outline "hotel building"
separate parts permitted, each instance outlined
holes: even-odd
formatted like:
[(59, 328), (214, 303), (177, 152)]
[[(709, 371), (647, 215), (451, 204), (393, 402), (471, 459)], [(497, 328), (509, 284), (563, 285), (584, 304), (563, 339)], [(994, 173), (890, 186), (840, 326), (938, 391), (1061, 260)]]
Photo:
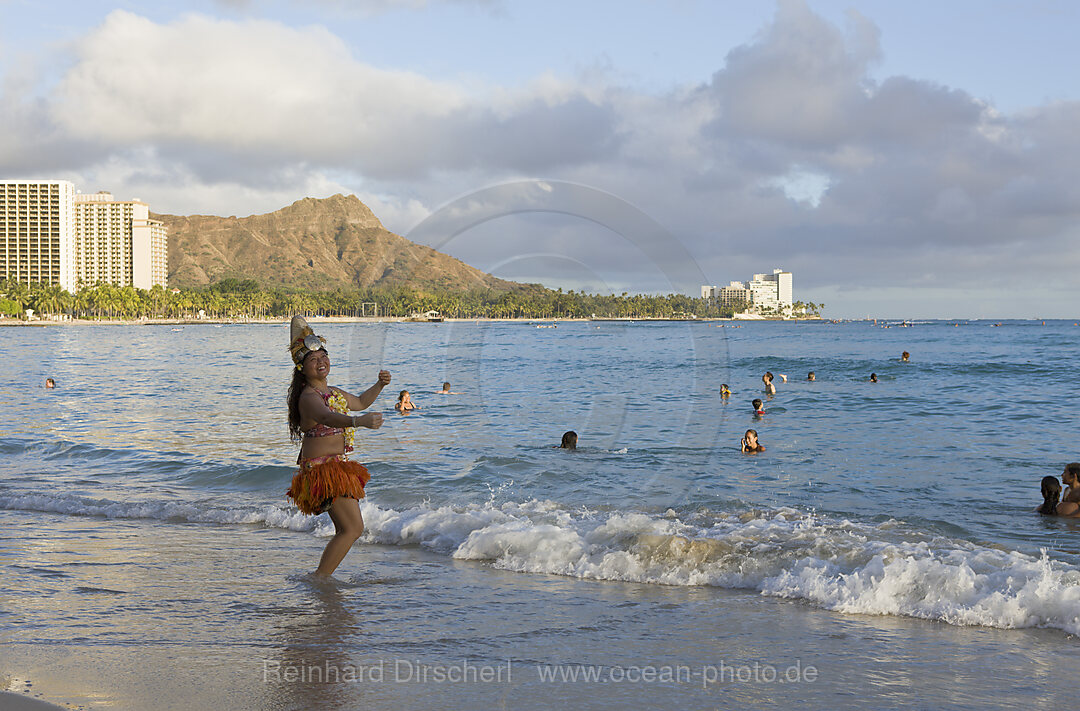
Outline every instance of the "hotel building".
[(93, 284), (100, 282), (149, 290), (155, 284), (165, 285), (167, 274), (167, 238), (163, 223), (149, 218), (149, 205), (140, 201), (116, 201), (110, 193), (102, 191), (91, 195), (77, 194), (74, 198), (74, 246), (76, 283)]
[(0, 184), (0, 278), (7, 277), (25, 283), (57, 284), (69, 291), (74, 291), (77, 282), (73, 268), (72, 236), (74, 184), (67, 181), (2, 180)]
[(793, 294), (792, 273), (779, 269), (774, 269), (772, 274), (755, 274), (750, 282), (731, 281), (729, 286), (718, 289), (714, 286), (701, 286), (702, 298), (716, 299), (722, 308), (737, 307), (741, 304), (750, 306), (755, 311), (770, 309), (783, 313), (789, 313), (793, 305)]
[(156, 284), (165, 285), (167, 278), (167, 234), (163, 223), (150, 218), (148, 205), (138, 200), (117, 201), (107, 192), (85, 195), (76, 193), (73, 184), (67, 181), (8, 181), (0, 181), (0, 277), (9, 276), (19, 281), (56, 284), (73, 293), (81, 286), (102, 282), (148, 290)]

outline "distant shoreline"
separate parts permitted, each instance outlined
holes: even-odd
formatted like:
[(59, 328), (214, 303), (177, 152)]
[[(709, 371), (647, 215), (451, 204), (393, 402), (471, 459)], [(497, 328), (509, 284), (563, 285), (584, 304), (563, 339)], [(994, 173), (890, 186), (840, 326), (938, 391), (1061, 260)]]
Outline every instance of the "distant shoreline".
[[(767, 321), (823, 321), (827, 319), (813, 317), (794, 319), (747, 319), (714, 317), (693, 319), (671, 318), (572, 318), (568, 317), (544, 318), (445, 318), (440, 321), (427, 321), (404, 317), (363, 317), (313, 316), (306, 319), (311, 323), (498, 323), (574, 323), (578, 322), (617, 323), (661, 322), (683, 323)], [(0, 327), (36, 327), (112, 325), (178, 326), (199, 325), (278, 325), (289, 323), (286, 317), (262, 318), (234, 318), (113, 320), (71, 319), (59, 320), (47, 319), (28, 321), (17, 319), (0, 319)]]

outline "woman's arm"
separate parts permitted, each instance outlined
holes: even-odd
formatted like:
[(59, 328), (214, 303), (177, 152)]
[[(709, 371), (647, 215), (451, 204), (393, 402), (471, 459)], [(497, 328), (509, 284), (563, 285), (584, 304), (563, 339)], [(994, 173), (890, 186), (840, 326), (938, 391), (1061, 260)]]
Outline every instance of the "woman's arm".
[(376, 383), (365, 391), (359, 396), (353, 395), (339, 388), (333, 388), (344, 395), (349, 409), (355, 411), (363, 410), (372, 405), (385, 386), (391, 382), (391, 375), (389, 371), (381, 370)]
[(1057, 505), (1056, 514), (1060, 516), (1064, 516), (1075, 517), (1080, 516), (1080, 506), (1072, 502), (1061, 502)]
[(328, 407), (323, 399), (316, 391), (308, 389), (301, 397), (298, 403), (301, 423), (312, 422), (334, 428), (354, 427), (354, 417), (333, 411)]

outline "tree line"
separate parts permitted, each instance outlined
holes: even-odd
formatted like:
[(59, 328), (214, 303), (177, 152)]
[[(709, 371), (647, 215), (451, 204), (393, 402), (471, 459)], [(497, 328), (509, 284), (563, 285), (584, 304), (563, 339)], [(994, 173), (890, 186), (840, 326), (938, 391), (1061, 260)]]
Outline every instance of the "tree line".
[[(282, 318), (294, 315), (407, 317), (434, 311), (447, 318), (712, 318), (733, 316), (734, 308), (721, 308), (714, 300), (694, 298), (681, 294), (650, 295), (638, 294), (605, 295), (549, 289), (531, 283), (508, 291), (483, 290), (451, 291), (397, 287), (388, 289), (366, 288), (307, 291), (283, 287), (266, 287), (253, 280), (229, 278), (203, 288), (171, 289), (156, 285), (150, 291), (101, 283), (81, 288), (73, 294), (54, 284), (28, 284), (9, 279), (0, 280), (0, 314), (22, 318), (29, 308), (40, 317), (95, 320), (182, 319), (214, 318), (245, 319)], [(820, 305), (809, 304), (811, 313), (817, 314)]]

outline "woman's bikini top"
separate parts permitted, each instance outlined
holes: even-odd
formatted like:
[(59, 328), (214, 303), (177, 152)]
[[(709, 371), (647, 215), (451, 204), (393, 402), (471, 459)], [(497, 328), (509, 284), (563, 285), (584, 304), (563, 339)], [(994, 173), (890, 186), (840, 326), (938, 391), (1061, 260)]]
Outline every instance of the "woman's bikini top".
[[(322, 393), (316, 390), (319, 393), (327, 407), (333, 411), (343, 414), (348, 414), (348, 406), (344, 397), (332, 389), (326, 393)], [(304, 432), (304, 437), (320, 437), (346, 434), (346, 428), (336, 428), (327, 426), (317, 422), (312, 428)], [(346, 451), (350, 451), (353, 449), (347, 442)]]

